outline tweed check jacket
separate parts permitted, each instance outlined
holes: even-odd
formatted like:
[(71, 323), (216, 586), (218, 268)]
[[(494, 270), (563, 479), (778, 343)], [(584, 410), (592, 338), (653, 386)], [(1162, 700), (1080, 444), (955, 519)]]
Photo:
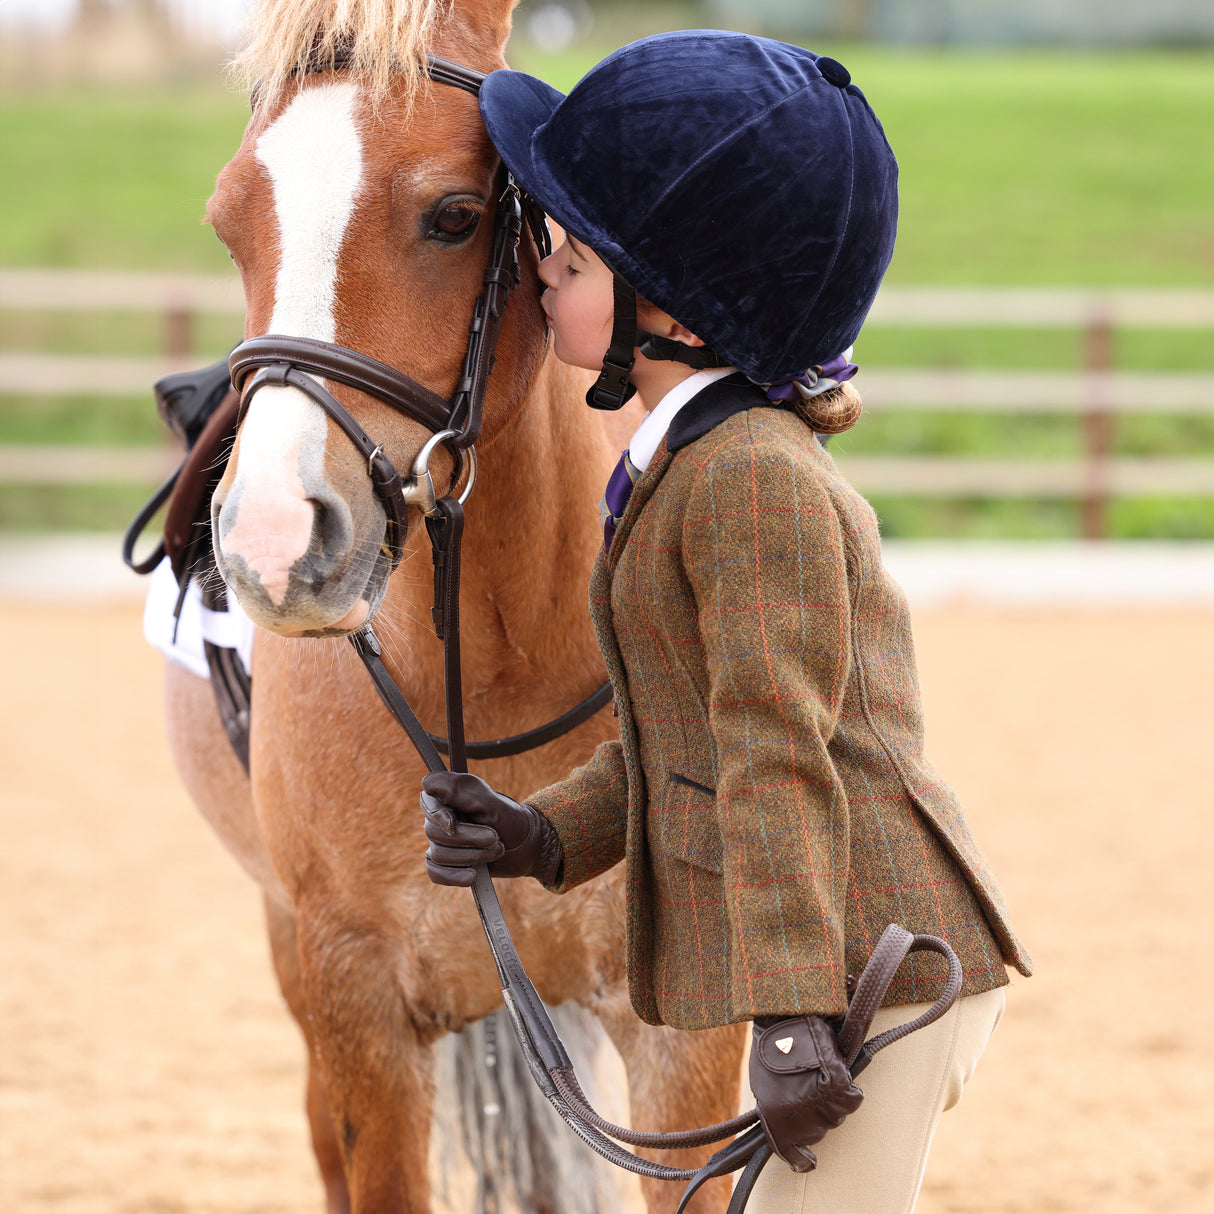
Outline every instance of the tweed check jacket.
[[(840, 1014), (847, 1008), (847, 975), (857, 975), (889, 922), (946, 938), (962, 960), (967, 995), (1006, 983), (1005, 962), (1028, 974), (1032, 962), (1009, 925), (1002, 899), (952, 793), (924, 757), (920, 701), (907, 602), (882, 567), (876, 517), (796, 414), (767, 404), (755, 389), (724, 380), (704, 390), (679, 416), (634, 489), (608, 554), (599, 556), (590, 579), (591, 610), (616, 697), (621, 738), (601, 745), (587, 764), (528, 800), (553, 823), (565, 851), (558, 891), (569, 889), (625, 859), (627, 960), (632, 1005), (644, 1020), (690, 1030), (780, 1013)], [(914, 954), (890, 987), (887, 1004), (931, 1001), (939, 992), (943, 965), (935, 954)], [(695, 423), (676, 434), (681, 419), (714, 412), (725, 420)]]

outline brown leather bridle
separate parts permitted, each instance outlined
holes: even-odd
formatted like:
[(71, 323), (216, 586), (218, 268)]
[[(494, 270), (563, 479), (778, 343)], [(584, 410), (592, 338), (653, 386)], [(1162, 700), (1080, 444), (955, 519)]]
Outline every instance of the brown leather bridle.
[[(384, 451), (347, 409), (313, 376), (321, 376), (360, 390), (433, 431), (457, 455), (456, 478), (471, 461), (465, 499), (475, 473), (475, 443), (481, 431), (484, 401), (506, 305), (521, 277), (517, 251), (525, 219), (542, 259), (552, 250), (543, 211), (521, 191), (504, 165), (501, 171), (502, 187), (496, 205), (492, 250), (483, 275), (483, 291), (475, 305), (461, 375), (449, 401), (398, 370), (356, 350), (321, 340), (272, 334), (246, 340), (233, 349), (228, 362), (232, 383), (241, 395), (240, 423), (256, 392), (266, 386), (289, 386), (304, 392), (340, 427), (366, 461), (368, 474), (387, 517), (384, 546), (393, 570), (402, 557), (407, 527), (407, 506), (418, 505), (427, 515), (433, 512), (435, 496), (427, 467), (416, 460), (410, 477), (403, 479)], [(476, 70), (433, 55), (425, 57), (429, 79), (477, 95), (485, 76)], [(315, 65), (314, 71), (348, 67), (340, 53), (334, 61)], [(427, 443), (426, 457), (434, 447)]]

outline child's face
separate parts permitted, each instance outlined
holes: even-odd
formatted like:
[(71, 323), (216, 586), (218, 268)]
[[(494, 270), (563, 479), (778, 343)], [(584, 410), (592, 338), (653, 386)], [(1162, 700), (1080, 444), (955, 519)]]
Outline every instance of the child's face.
[(565, 242), (540, 264), (540, 278), (547, 288), (542, 297), (542, 304), (553, 334), (555, 354), (566, 364), (599, 371), (611, 340), (614, 310), (613, 276), (611, 270), (585, 245), (566, 235)]

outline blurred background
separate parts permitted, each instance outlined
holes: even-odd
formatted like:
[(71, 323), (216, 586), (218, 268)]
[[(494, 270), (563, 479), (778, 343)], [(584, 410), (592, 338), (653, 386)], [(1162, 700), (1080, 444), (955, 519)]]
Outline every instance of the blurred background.
[[(526, 0), (518, 11), (510, 60), (566, 88), (613, 46), (658, 29), (713, 24), (795, 39), (844, 61), (881, 116), (902, 165), (902, 230), (887, 284), (857, 349), (868, 416), (833, 448), (877, 506), (888, 538), (1214, 540), (1214, 148), (1214, 7), (1204, 0), (1024, 0), (710, 0), (665, 4)], [(7, 0), (0, 12), (0, 134), (6, 185), (0, 197), (0, 530), (22, 532), (121, 527), (168, 456), (145, 389), (162, 367), (218, 358), (239, 336), (241, 298), (227, 279), (228, 259), (200, 219), (215, 175), (238, 142), (248, 103), (226, 84), (221, 65), (240, 36), (243, 0)]]
[[(1207, 1214), (1214, 1206), (1214, 975), (1200, 961), (1211, 923), (1214, 636), (1214, 9), (1208, 0), (693, 0), (677, 3), (523, 0), (509, 59), (565, 88), (614, 46), (659, 29), (722, 25), (786, 37), (843, 61), (879, 113), (901, 162), (902, 226), (895, 261), (856, 349), (866, 415), (830, 449), (880, 513), (888, 563), (911, 597), (933, 761), (957, 790), (1040, 970), (1012, 988), (1008, 1015), (960, 1109), (943, 1119), (919, 1214)], [(272, 981), (256, 891), (212, 837), (178, 785), (161, 736), (158, 657), (139, 635), (140, 585), (118, 562), (118, 533), (176, 457), (148, 390), (160, 373), (221, 358), (241, 334), (242, 292), (202, 212), (216, 175), (238, 145), (249, 106), (222, 71), (241, 34), (242, 0), (0, 0), (0, 679), (0, 1208), (9, 1214), (301, 1214), (321, 1208), (302, 1112), (302, 1047)]]

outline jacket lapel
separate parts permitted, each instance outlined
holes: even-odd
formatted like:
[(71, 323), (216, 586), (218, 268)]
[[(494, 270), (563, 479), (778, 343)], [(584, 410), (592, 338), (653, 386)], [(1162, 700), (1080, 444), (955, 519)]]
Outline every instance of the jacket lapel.
[(667, 449), (667, 439), (663, 438), (649, 464), (635, 484), (605, 560), (608, 571), (613, 573), (633, 527), (642, 510), (671, 463), (673, 456)]
[(630, 721), (630, 707), (623, 661), (615, 631), (611, 604), (613, 576), (632, 530), (645, 505), (654, 492), (673, 459), (664, 437), (648, 466), (636, 482), (608, 552), (600, 551), (592, 568), (589, 589), (589, 603), (592, 620), (615, 692), (616, 708), (622, 719), (621, 735), (627, 749), (632, 745), (634, 752), (629, 758), (635, 761), (635, 742), (631, 729), (622, 727)]

